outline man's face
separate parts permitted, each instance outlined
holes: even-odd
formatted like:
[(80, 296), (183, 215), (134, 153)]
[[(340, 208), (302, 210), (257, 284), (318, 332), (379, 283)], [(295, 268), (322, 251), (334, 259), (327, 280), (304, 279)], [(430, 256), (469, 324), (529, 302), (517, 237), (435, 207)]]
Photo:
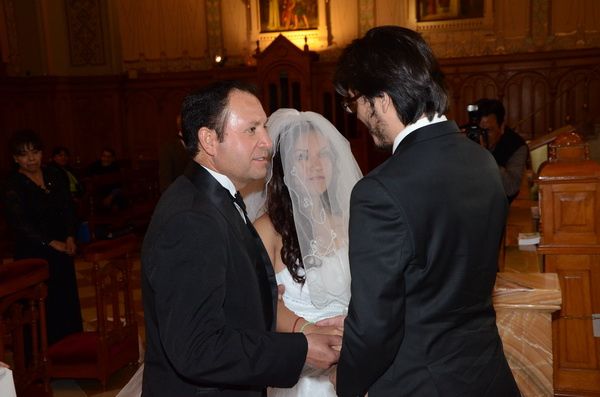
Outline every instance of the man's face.
[(67, 166), (69, 161), (69, 157), (66, 152), (62, 151), (53, 156), (53, 162), (62, 167), (66, 167)]
[(230, 92), (227, 109), (228, 113), (223, 133), (223, 141), (217, 144), (213, 160), (217, 171), (230, 178), (238, 190), (243, 188), (252, 181), (264, 179), (266, 175), (271, 156), (272, 142), (267, 132), (265, 125), (267, 118), (260, 102), (253, 94), (237, 90)]
[(114, 161), (114, 157), (112, 153), (108, 151), (102, 151), (100, 158), (101, 165), (105, 167), (110, 166), (113, 162)]
[(495, 147), (504, 131), (503, 126), (499, 125), (495, 114), (489, 114), (491, 115), (482, 116), (479, 123), (480, 128), (487, 129), (488, 133), (488, 148), (492, 149)]
[(356, 103), (357, 105), (357, 118), (367, 127), (376, 147), (386, 150), (392, 147), (393, 143), (393, 139), (390, 138), (387, 130), (388, 126), (382, 116), (381, 103), (381, 97), (374, 98), (373, 105), (363, 96), (358, 99)]

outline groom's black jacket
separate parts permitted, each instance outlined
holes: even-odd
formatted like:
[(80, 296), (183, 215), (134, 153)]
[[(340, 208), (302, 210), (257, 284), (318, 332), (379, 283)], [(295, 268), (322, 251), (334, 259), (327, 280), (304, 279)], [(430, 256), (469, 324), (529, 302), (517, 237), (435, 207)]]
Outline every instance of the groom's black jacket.
[[(192, 161), (184, 175), (178, 178), (162, 196), (155, 210), (142, 247), (142, 287), (147, 343), (143, 383), (143, 396), (265, 396), (265, 386), (290, 387), (297, 382), (307, 351), (307, 342), (303, 334), (280, 334), (274, 332), (277, 294), (273, 270), (263, 246), (254, 239), (232, 201), (229, 193), (205, 169)], [(271, 290), (264, 294), (260, 289), (260, 284), (269, 286)], [(255, 266), (264, 266), (264, 271), (258, 273)], [(261, 297), (267, 296), (269, 301), (265, 303)], [(259, 280), (260, 274), (269, 280)]]
[(507, 202), (496, 163), (489, 152), (460, 134), (456, 123), (448, 121), (423, 127), (412, 132), (400, 144), (391, 158), (360, 181), (352, 191), (350, 215), (349, 254), (352, 279), (350, 303), (337, 375), (338, 396), (353, 397), (369, 392), (369, 397), (491, 397), (511, 397), (519, 394), (506, 360), (496, 326), (491, 294), (496, 276), (499, 244), (507, 213)]

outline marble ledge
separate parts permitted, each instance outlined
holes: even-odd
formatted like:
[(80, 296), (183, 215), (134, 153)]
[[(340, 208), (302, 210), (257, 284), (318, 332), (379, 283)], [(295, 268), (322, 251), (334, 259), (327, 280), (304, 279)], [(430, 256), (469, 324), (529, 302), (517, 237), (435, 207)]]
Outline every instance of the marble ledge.
[(494, 306), (498, 309), (505, 308), (551, 312), (559, 310), (562, 302), (561, 292), (557, 274), (551, 273), (498, 273), (493, 293), (493, 298)]
[(523, 397), (546, 397), (554, 395), (553, 380), (552, 327), (552, 312), (560, 310), (561, 300), (561, 292), (557, 274), (551, 273), (498, 273), (493, 295), (494, 305), (496, 309), (496, 320), (505, 355)]

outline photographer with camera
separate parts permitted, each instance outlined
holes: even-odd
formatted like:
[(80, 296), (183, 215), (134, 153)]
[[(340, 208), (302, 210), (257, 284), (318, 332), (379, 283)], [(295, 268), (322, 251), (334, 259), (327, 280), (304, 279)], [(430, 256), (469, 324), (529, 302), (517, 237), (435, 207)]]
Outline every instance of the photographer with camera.
[(495, 99), (481, 98), (473, 105), (469, 105), (467, 109), (469, 113), (469, 124), (462, 127), (469, 138), (479, 143), (490, 151), (498, 164), (505, 192), (510, 204), (519, 193), (522, 175), (525, 169), (528, 153), (528, 148), (523, 138), (505, 124), (505, 109), (501, 101)]

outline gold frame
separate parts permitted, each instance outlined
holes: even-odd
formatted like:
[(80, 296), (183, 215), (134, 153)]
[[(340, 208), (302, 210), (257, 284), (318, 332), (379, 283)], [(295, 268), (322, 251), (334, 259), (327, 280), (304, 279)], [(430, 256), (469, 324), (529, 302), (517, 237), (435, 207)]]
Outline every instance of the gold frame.
[(480, 18), (466, 18), (431, 21), (417, 21), (417, 0), (409, 1), (409, 23), (417, 32), (432, 32), (454, 30), (485, 29), (493, 29), (493, 0), (484, 0), (484, 15)]
[(247, 10), (250, 27), (250, 37), (258, 41), (261, 52), (272, 43), (275, 38), (281, 34), (297, 46), (302, 49), (304, 48), (305, 38), (310, 50), (318, 51), (326, 49), (328, 45), (328, 30), (326, 20), (326, 0), (318, 0), (318, 28), (305, 30), (288, 30), (268, 32), (261, 32), (259, 13), (259, 0), (247, 0)]

